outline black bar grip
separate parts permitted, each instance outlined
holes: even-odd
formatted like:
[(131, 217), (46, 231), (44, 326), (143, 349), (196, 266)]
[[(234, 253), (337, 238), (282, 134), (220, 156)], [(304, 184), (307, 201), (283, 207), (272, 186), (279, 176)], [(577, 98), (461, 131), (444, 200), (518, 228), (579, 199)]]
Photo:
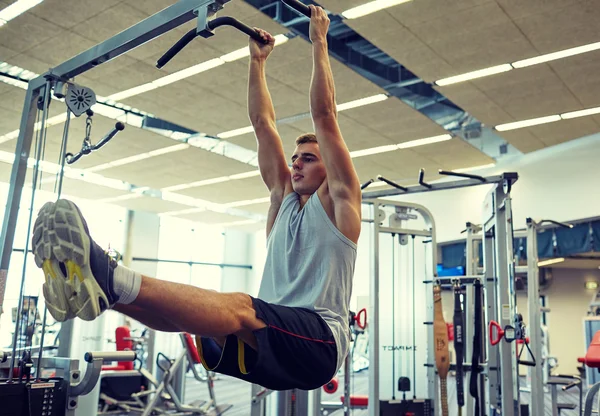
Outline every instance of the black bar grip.
[(67, 164), (73, 164), (83, 156), (83, 154), (82, 152), (78, 152), (78, 153), (74, 155), (71, 153), (66, 153), (65, 155), (65, 159)]
[(194, 28), (189, 31), (172, 46), (162, 57), (158, 59), (156, 66), (159, 69), (165, 65), (178, 53), (197, 36), (197, 30)]
[(378, 179), (397, 189), (407, 192), (409, 190), (405, 187), (403, 187), (397, 184), (392, 181), (387, 179), (380, 175), (378, 175), (377, 178)]
[(110, 140), (120, 131), (124, 130), (125, 126), (122, 122), (117, 122), (115, 125), (114, 129), (112, 130), (103, 138), (95, 145), (93, 146), (93, 150), (96, 150), (100, 148), (104, 145)]
[(486, 179), (482, 176), (456, 172), (441, 170), (440, 168), (439, 173), (441, 175), (453, 176), (472, 179), (480, 180), (482, 183), (486, 183)]
[(207, 29), (213, 30), (221, 26), (227, 25), (235, 28), (246, 34), (258, 42), (266, 44), (268, 41), (262, 38), (258, 32), (254, 29), (234, 18), (229, 16), (225, 16), (223, 17), (219, 17), (207, 23)]
[(557, 225), (561, 227), (568, 228), (570, 229), (574, 227), (572, 224), (567, 223), (563, 223), (558, 221), (548, 219), (544, 219), (540, 221), (539, 224), (543, 224), (545, 222), (551, 223), (555, 225)]
[(432, 188), (432, 185), (429, 184), (424, 182), (424, 169), (420, 169), (418, 179), (419, 184), (430, 189)]
[(309, 7), (297, 0), (282, 0), (284, 4), (306, 16), (310, 18), (311, 16), (311, 12)]
[(368, 187), (368, 186), (374, 182), (373, 179), (369, 179), (368, 181), (361, 185), (361, 190), (363, 190)]
[(536, 363), (531, 361), (522, 360), (518, 360), (518, 364), (526, 366), (535, 367), (536, 365)]

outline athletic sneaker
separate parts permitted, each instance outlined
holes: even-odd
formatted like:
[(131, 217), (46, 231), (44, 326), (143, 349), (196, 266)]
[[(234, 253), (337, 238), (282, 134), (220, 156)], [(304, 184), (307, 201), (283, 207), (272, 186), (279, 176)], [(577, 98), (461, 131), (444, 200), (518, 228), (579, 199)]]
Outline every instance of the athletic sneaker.
[(55, 320), (62, 322), (76, 316), (87, 321), (91, 321), (116, 303), (118, 299), (113, 289), (113, 274), (117, 264), (91, 237), (85, 220), (79, 209), (73, 202), (66, 200), (59, 200), (55, 203), (49, 201), (41, 209), (35, 222), (32, 246), (37, 266), (43, 269), (45, 274), (45, 282), (43, 286), (43, 293), (48, 309)]

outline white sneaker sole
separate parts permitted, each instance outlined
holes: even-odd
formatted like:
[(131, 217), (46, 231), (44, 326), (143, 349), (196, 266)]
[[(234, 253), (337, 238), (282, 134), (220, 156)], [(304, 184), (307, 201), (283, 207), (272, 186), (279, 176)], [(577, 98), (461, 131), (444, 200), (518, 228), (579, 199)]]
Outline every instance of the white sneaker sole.
[[(96, 281), (89, 265), (90, 245), (90, 240), (85, 230), (81, 216), (75, 204), (67, 200), (60, 200), (55, 203), (49, 202), (42, 207), (35, 222), (32, 246), (37, 266), (43, 269), (45, 274), (45, 282), (43, 286), (43, 292), (48, 309), (55, 320), (62, 322), (76, 316), (89, 322), (101, 314), (100, 300), (109, 305), (105, 294)], [(59, 263), (64, 263), (67, 271), (66, 277), (61, 270)]]

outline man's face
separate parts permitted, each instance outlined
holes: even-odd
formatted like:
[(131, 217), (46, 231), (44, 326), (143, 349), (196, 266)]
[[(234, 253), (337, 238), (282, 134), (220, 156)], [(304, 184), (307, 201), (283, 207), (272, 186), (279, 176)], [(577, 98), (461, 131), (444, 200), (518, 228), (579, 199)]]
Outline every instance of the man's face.
[(321, 185), (326, 177), (326, 170), (320, 154), (319, 147), (317, 143), (308, 142), (297, 146), (292, 157), (292, 162), (291, 175), (293, 190), (300, 195), (312, 195)]

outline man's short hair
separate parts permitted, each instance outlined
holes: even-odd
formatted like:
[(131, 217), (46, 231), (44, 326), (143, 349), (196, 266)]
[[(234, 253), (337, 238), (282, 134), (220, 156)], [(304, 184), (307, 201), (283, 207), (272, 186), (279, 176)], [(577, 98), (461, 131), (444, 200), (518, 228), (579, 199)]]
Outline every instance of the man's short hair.
[(315, 134), (311, 133), (305, 133), (298, 137), (295, 141), (296, 146), (307, 143), (318, 143), (317, 139)]

